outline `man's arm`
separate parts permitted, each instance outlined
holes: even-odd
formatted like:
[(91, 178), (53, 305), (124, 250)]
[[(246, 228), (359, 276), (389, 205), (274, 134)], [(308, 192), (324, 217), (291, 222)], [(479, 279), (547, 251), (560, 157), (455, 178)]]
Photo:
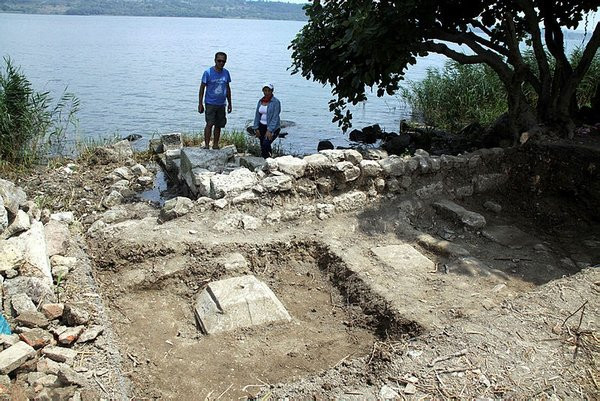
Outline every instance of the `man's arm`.
[(228, 113), (231, 113), (232, 111), (232, 104), (231, 95), (231, 91), (229, 83), (227, 83), (227, 97), (228, 105), (227, 109)]
[(206, 85), (203, 81), (200, 86), (199, 91), (198, 111), (199, 113), (203, 113), (204, 112), (204, 108), (203, 101), (205, 90)]

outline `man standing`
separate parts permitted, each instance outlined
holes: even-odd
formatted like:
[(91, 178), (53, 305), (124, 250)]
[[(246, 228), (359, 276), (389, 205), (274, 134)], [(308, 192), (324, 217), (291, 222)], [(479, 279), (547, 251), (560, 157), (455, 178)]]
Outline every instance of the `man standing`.
[[(204, 130), (205, 149), (209, 149), (210, 138), (214, 133), (213, 140), (213, 149), (219, 149), (219, 142), (221, 130), (227, 123), (225, 105), (227, 101), (227, 112), (231, 113), (232, 107), (230, 84), (231, 80), (228, 70), (224, 68), (228, 56), (223, 52), (217, 52), (215, 55), (215, 66), (210, 68), (203, 73), (202, 80), (199, 91), (198, 113), (205, 113), (206, 126)], [(204, 100), (205, 90), (206, 92), (206, 97)]]

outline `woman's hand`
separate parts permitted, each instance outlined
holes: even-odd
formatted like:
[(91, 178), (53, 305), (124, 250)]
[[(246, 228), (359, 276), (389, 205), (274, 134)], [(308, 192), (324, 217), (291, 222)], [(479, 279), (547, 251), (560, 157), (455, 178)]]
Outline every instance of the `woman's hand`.
[(271, 132), (267, 130), (266, 135), (266, 137), (269, 141), (270, 139), (271, 141), (273, 136)]

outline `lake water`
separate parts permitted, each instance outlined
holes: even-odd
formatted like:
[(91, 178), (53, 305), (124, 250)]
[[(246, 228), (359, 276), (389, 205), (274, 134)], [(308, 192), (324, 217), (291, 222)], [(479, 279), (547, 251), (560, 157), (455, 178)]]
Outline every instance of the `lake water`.
[[(310, 153), (315, 151), (319, 140), (329, 139), (337, 145), (347, 145), (347, 138), (332, 120), (327, 104), (331, 97), (330, 88), (289, 73), (291, 53), (287, 46), (303, 26), (304, 22), (255, 20), (153, 17), (30, 15), (0, 13), (0, 56), (10, 56), (32, 82), (36, 90), (50, 90), (57, 99), (65, 87), (80, 99), (79, 138), (103, 138), (115, 135), (141, 134), (144, 138), (138, 146), (144, 147), (148, 139), (160, 133), (175, 132), (200, 132), (204, 126), (204, 116), (197, 113), (198, 86), (203, 71), (214, 64), (214, 52), (225, 51), (228, 55), (227, 68), (232, 76), (233, 112), (228, 115), (227, 129), (243, 129), (252, 116), (264, 82), (273, 82), (275, 94), (282, 102), (282, 119), (293, 121), (297, 125), (285, 129), (290, 135), (281, 141), (285, 149), (297, 153)], [(374, 93), (368, 101), (353, 109), (353, 125), (357, 128), (377, 123), (387, 131), (397, 131), (400, 120), (408, 117), (410, 110), (399, 97), (391, 96), (377, 98)], [(429, 55), (407, 71), (407, 79), (420, 81), (428, 67), (442, 67), (445, 61), (443, 56)]]

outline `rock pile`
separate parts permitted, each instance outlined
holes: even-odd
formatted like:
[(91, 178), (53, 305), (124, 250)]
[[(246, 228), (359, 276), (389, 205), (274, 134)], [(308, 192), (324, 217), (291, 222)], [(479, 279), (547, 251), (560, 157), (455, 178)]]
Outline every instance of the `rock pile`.
[(11, 389), (18, 388), (30, 399), (42, 400), (59, 399), (79, 399), (81, 391), (91, 377), (87, 371), (76, 364), (78, 349), (83, 343), (92, 342), (104, 331), (87, 309), (85, 304), (65, 302), (62, 298), (63, 287), (71, 272), (78, 269), (79, 262), (76, 257), (68, 256), (69, 236), (69, 224), (73, 222), (73, 214), (68, 212), (52, 214), (47, 210), (40, 210), (33, 201), (28, 201), (25, 192), (10, 181), (0, 179), (0, 266), (1, 304), (3, 315), (10, 324), (11, 333), (0, 334), (0, 395), (6, 393)]

